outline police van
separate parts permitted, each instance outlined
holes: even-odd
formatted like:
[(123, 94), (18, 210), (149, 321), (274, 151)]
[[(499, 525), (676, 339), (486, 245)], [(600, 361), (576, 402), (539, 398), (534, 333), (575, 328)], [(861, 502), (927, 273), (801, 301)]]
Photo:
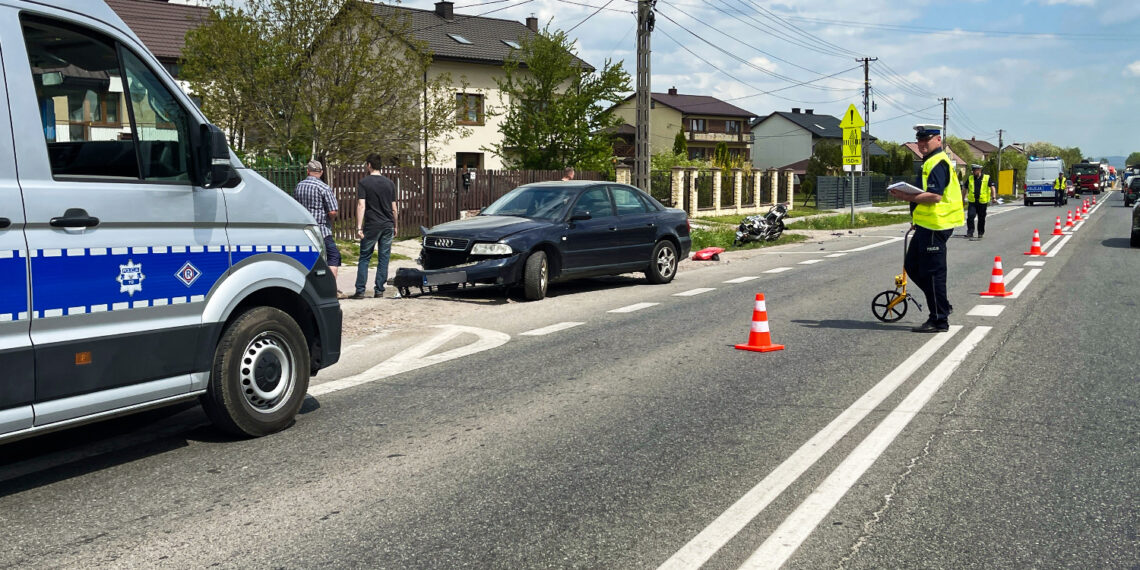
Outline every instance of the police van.
[[(1054, 157), (1042, 158), (1030, 157), (1027, 163), (1026, 172), (1024, 205), (1031, 206), (1037, 202), (1054, 203), (1055, 197), (1054, 184), (1059, 174), (1064, 173), (1064, 163), (1062, 159)], [(1061, 191), (1062, 201), (1066, 204), (1068, 199), (1063, 188)]]
[(339, 359), (341, 318), (335, 283), (325, 263), (322, 236), (310, 215), (289, 196), (240, 163), (228, 149), (224, 133), (212, 126), (125, 24), (100, 0), (0, 0), (0, 442), (157, 406), (199, 398), (212, 422), (227, 431), (246, 436), (266, 435), (291, 425), (305, 396), (310, 376)]

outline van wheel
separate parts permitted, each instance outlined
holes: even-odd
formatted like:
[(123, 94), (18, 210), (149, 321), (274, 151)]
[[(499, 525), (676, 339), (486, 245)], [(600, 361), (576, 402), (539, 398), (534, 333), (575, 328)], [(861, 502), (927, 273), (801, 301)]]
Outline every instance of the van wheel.
[(204, 409), (214, 424), (223, 430), (240, 436), (259, 437), (279, 431), (292, 424), (306, 395), (310, 373), (310, 356), (304, 335), (292, 318), (282, 311), (271, 307), (255, 307), (243, 313), (227, 327), (217, 347), (207, 392), (201, 398)]
[(524, 271), (524, 295), (527, 300), (540, 300), (544, 298), (546, 294), (549, 278), (549, 264), (547, 258), (546, 253), (542, 251), (536, 251), (527, 258)]
[(653, 284), (662, 284), (670, 282), (676, 274), (678, 263), (678, 255), (676, 247), (673, 243), (668, 240), (662, 240), (657, 243), (653, 250), (648, 269), (645, 273), (648, 281)]

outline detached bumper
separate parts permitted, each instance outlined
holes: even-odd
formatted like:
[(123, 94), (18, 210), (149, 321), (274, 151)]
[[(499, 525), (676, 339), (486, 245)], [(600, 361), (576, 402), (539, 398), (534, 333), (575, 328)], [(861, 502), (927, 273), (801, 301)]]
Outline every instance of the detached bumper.
[(525, 259), (522, 254), (515, 254), (508, 257), (491, 259), (471, 264), (437, 269), (398, 268), (393, 282), (399, 291), (405, 292), (413, 288), (419, 288), (421, 292), (448, 285), (471, 285), (484, 284), (508, 286), (520, 281)]

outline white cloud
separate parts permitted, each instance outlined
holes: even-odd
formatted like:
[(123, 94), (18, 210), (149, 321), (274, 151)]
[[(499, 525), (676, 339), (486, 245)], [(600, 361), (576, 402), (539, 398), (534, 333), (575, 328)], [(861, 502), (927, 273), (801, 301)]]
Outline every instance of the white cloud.
[(1094, 6), (1096, 2), (1093, 0), (1037, 0), (1038, 3), (1048, 6), (1059, 5), (1084, 6)]
[(1123, 74), (1126, 76), (1136, 77), (1140, 77), (1140, 60), (1139, 60), (1127, 65)]

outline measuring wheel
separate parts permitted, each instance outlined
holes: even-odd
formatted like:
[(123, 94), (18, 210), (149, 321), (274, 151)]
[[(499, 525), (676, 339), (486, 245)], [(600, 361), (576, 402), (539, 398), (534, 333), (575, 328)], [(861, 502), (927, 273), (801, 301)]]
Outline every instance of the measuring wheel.
[(875, 296), (872, 302), (872, 311), (875, 317), (883, 322), (895, 322), (901, 319), (905, 314), (907, 310), (907, 299), (903, 299), (892, 306), (889, 305), (901, 295), (895, 290), (888, 290), (882, 292)]

